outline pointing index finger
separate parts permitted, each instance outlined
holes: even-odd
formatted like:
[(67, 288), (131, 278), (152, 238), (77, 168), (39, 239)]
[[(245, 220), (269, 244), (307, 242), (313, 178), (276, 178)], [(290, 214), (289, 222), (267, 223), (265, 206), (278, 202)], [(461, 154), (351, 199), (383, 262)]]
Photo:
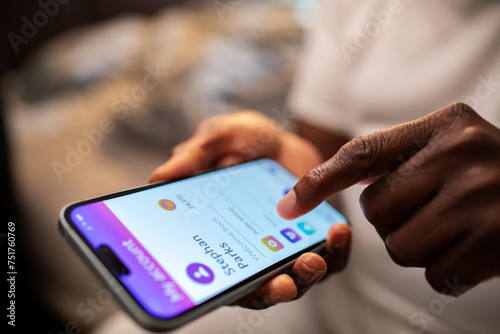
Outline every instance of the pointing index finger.
[(456, 118), (464, 112), (468, 115), (473, 111), (466, 105), (457, 102), (419, 119), (367, 135), (357, 137), (346, 144), (331, 158), (310, 171), (302, 177), (290, 192), (281, 199), (277, 206), (278, 213), (285, 219), (294, 219), (310, 211), (330, 196), (359, 182), (368, 179), (382, 176), (402, 162), (413, 152), (422, 149), (434, 134), (437, 129), (455, 124)]

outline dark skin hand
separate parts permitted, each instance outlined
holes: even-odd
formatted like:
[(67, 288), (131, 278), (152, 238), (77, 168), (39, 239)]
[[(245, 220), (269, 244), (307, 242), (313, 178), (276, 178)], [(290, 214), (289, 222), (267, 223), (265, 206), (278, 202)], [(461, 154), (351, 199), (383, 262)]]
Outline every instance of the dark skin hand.
[[(422, 118), (371, 134), (356, 138), (346, 144), (330, 159), (308, 172), (278, 204), (278, 211), (283, 218), (292, 219), (308, 212), (328, 197), (359, 182), (372, 183), (362, 192), (360, 203), (366, 218), (374, 225), (393, 260), (401, 266), (426, 268), (426, 279), (436, 291), (447, 294), (459, 295), (483, 281), (500, 275), (500, 130), (486, 121), (465, 104), (457, 103), (445, 107)], [(451, 290), (449, 283), (455, 284), (456, 288)]]

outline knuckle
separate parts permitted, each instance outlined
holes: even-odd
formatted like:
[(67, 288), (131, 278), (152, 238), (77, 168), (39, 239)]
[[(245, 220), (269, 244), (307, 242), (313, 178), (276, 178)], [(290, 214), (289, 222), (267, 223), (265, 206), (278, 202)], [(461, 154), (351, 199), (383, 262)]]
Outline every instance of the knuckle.
[(317, 188), (322, 186), (323, 182), (323, 178), (326, 176), (327, 172), (325, 167), (323, 164), (316, 167), (311, 170), (306, 174), (305, 174), (303, 178), (304, 184), (307, 184), (309, 188), (310, 187)]
[(400, 164), (395, 171), (391, 174), (393, 178), (402, 179), (407, 178), (415, 174), (415, 170), (416, 171), (423, 168), (428, 168), (436, 163), (436, 159), (439, 158), (437, 153), (430, 150), (428, 151), (416, 150), (406, 159), (400, 158)]
[(194, 132), (196, 134), (205, 132), (208, 127), (210, 126), (210, 122), (208, 120), (204, 120), (202, 121), (196, 125)]
[(349, 153), (347, 156), (354, 162), (358, 164), (366, 161), (372, 159), (373, 155), (373, 146), (371, 145), (371, 141), (366, 138), (362, 136), (354, 139), (350, 143), (347, 148), (349, 148)]
[(252, 118), (263, 120), (267, 120), (268, 118), (268, 117), (261, 113), (255, 110), (245, 110), (234, 113), (239, 117), (248, 118)]
[(209, 148), (213, 145), (217, 138), (217, 135), (214, 134), (213, 136), (211, 135), (200, 139), (197, 146), (196, 145), (195, 149), (203, 151), (208, 151)]
[(485, 196), (488, 198), (500, 197), (500, 172), (498, 169), (487, 166), (480, 166), (476, 165), (467, 169), (462, 176), (456, 193), (458, 198), (462, 198), (462, 201), (467, 202), (470, 200), (477, 200), (477, 198), (484, 198)]
[(470, 106), (465, 103), (461, 102), (454, 102), (443, 108), (441, 109), (443, 110), (454, 115), (459, 115), (461, 114), (474, 112), (474, 111)]
[(301, 178), (294, 188), (296, 195), (298, 199), (306, 199), (311, 196), (322, 196), (328, 193), (329, 186), (328, 173), (328, 168), (325, 164), (321, 164), (311, 170)]
[(178, 144), (173, 147), (172, 150), (172, 155), (176, 155), (180, 153), (185, 150), (186, 146), (186, 143), (184, 142), (179, 144)]
[(311, 170), (307, 175), (307, 177), (309, 181), (317, 183), (321, 181), (325, 174), (325, 171), (323, 165), (321, 165)]
[(463, 155), (467, 154), (477, 157), (488, 155), (496, 152), (498, 154), (497, 150), (491, 150), (490, 148), (498, 145), (498, 140), (489, 130), (477, 125), (471, 125), (463, 128), (448, 142), (447, 151), (454, 154)]
[(195, 149), (207, 152), (214, 148), (222, 148), (225, 152), (233, 141), (231, 140), (234, 136), (233, 132), (229, 128), (217, 126), (212, 126), (210, 131), (208, 131), (200, 135), (195, 142), (196, 144)]
[(459, 115), (464, 118), (468, 118), (470, 115), (475, 114), (475, 110), (465, 103), (461, 102), (455, 102), (450, 104), (448, 109), (456, 115)]
[(460, 102), (455, 102), (440, 109), (436, 112), (437, 117), (441, 120), (443, 124), (451, 126), (456, 126), (462, 123), (466, 120), (474, 118), (478, 115), (471, 107), (464, 103)]
[(372, 136), (367, 135), (358, 137), (352, 140), (341, 148), (339, 156), (341, 160), (343, 160), (344, 164), (355, 167), (361, 165), (365, 165), (375, 160), (380, 153), (378, 148), (382, 146), (383, 136), (380, 132), (378, 135)]
[(197, 164), (198, 164), (204, 161), (205, 157), (204, 156), (204, 150), (199, 146), (190, 145), (189, 147), (186, 147), (185, 151), (190, 157), (190, 159)]
[(202, 134), (207, 133), (213, 131), (217, 122), (213, 119), (211, 118), (207, 118), (200, 122), (196, 127), (194, 131), (194, 134)]

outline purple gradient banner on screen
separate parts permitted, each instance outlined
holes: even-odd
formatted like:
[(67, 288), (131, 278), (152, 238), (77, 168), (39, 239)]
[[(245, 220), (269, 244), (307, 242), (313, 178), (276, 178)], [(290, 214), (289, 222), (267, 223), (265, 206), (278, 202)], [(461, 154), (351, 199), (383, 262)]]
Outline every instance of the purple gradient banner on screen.
[(294, 220), (284, 220), (276, 213), (276, 205), (285, 193), (289, 191), (297, 181), (296, 177), (272, 160), (262, 159), (177, 181), (91, 201), (75, 205), (70, 214), (71, 222), (83, 235), (101, 259), (146, 312), (159, 318), (170, 319), (206, 302), (227, 291), (255, 275), (264, 275), (276, 265), (323, 241), (333, 223), (346, 221), (344, 217), (326, 203), (320, 204), (316, 209)]
[(80, 231), (91, 244), (95, 250), (103, 245), (108, 246), (127, 268), (131, 273), (119, 275), (119, 280), (148, 312), (157, 317), (173, 317), (195, 306), (193, 302), (170, 276), (130, 232), (126, 228), (107, 206), (102, 202), (95, 203), (75, 208), (71, 213), (71, 218)]

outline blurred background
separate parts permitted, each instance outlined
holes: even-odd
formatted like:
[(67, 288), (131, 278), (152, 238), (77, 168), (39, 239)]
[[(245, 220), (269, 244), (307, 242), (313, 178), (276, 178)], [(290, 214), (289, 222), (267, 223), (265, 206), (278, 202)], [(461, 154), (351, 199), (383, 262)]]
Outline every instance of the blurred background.
[(146, 184), (151, 172), (168, 157), (171, 147), (186, 138), (202, 118), (242, 109), (257, 109), (280, 121), (287, 123), (280, 115), (287, 115), (285, 97), (304, 33), (314, 6), (313, 0), (252, 1), (238, 0), (191, 1), (169, 0), (115, 1), (85, 0), (2, 1), (1, 19), (2, 39), (0, 53), (2, 120), (4, 133), (2, 152), (2, 224), (12, 221), (16, 222), (18, 246), (18, 297), (17, 320), (19, 324), (47, 333), (88, 332), (98, 323), (118, 309), (91, 273), (61, 237), (57, 225), (59, 211), (66, 203)]

